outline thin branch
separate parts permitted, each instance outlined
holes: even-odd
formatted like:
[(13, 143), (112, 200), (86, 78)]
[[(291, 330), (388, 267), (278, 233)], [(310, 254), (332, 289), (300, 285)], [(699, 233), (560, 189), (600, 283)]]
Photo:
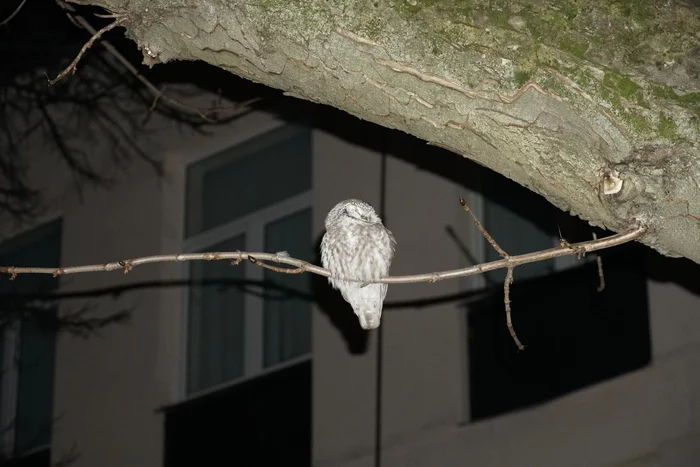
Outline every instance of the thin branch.
[[(504, 301), (507, 327), (512, 338), (520, 351), (525, 349), (518, 337), (512, 324), (511, 311), (510, 290), (513, 280), (513, 275), (514, 265), (508, 265), (507, 272), (504, 282)], [(464, 210), (471, 216), (476, 226), (484, 237), (498, 253), (501, 257), (507, 260), (511, 257), (500, 247), (483, 226), (476, 216), (471, 210), (467, 204), (464, 198), (460, 197), (459, 201)]]
[(18, 6), (6, 19), (1, 22), (0, 21), (0, 26), (4, 26), (10, 22), (19, 12), (23, 7), (25, 4), (27, 0), (22, 0)]
[(464, 198), (460, 197), (459, 201), (464, 210), (470, 215), (474, 222), (476, 226), (485, 238), (498, 253), (502, 258), (508, 258), (509, 256), (497, 243), (486, 230), (478, 219), (471, 210), (467, 204)]
[[(9, 274), (11, 279), (20, 274), (50, 274), (56, 276), (81, 273), (114, 271), (119, 270), (126, 272), (137, 266), (154, 263), (192, 261), (230, 260), (234, 262), (249, 261), (252, 256), (257, 262), (270, 261), (295, 267), (299, 273), (307, 272), (330, 278), (331, 274), (328, 270), (305, 261), (273, 253), (257, 252), (236, 252), (189, 253), (149, 256), (102, 264), (50, 268), (28, 267), (0, 266), (0, 273)], [(405, 284), (409, 283), (432, 282), (469, 276), (499, 269), (517, 266), (565, 256), (596, 251), (620, 245), (639, 238), (647, 231), (646, 227), (641, 226), (601, 239), (566, 245), (531, 253), (513, 256), (503, 259), (459, 269), (412, 275), (384, 277), (373, 281), (360, 281), (366, 283)], [(361, 282), (351, 279), (339, 277), (334, 279), (354, 282)]]
[[(305, 269), (303, 265), (295, 268), (282, 268), (274, 266), (264, 263), (256, 258), (249, 255), (248, 258), (249, 261), (256, 265), (279, 273), (290, 274), (298, 274), (304, 272)], [(235, 261), (231, 264), (238, 264)]]
[(126, 17), (121, 17), (93, 34), (91, 38), (85, 43), (78, 54), (68, 67), (67, 67), (53, 79), (49, 79), (49, 86), (54, 84), (70, 73), (75, 73), (77, 64), (85, 53), (95, 42), (98, 39), (105, 33), (126, 22), (129, 19)]
[[(603, 268), (602, 258), (600, 255), (596, 255), (596, 260), (598, 269), (599, 281), (599, 285), (597, 288), (597, 292), (602, 292), (605, 288), (606, 284), (605, 283), (605, 278)], [(595, 232), (593, 232), (593, 239), (597, 241), (597, 236)]]
[(524, 350), (525, 346), (521, 342), (517, 336), (512, 323), (511, 313), (510, 298), (510, 286), (513, 281), (513, 267), (509, 266), (507, 269), (507, 273), (504, 282), (504, 300), (506, 315), (506, 321), (507, 327), (512, 338), (520, 351)]
[[(130, 62), (108, 41), (103, 41), (102, 45), (106, 49), (137, 79), (143, 84), (154, 97), (151, 110), (155, 109), (158, 103), (161, 102), (174, 109), (182, 112), (198, 115), (203, 120), (210, 123), (215, 123), (219, 121), (236, 117), (250, 111), (250, 105), (262, 100), (261, 97), (253, 98), (247, 101), (230, 106), (214, 107), (203, 110), (186, 104), (165, 94), (140, 73), (136, 67)], [(89, 32), (95, 35), (96, 31), (86, 19), (81, 16), (75, 16), (74, 20)], [(211, 116), (223, 110), (233, 110), (224, 117)]]

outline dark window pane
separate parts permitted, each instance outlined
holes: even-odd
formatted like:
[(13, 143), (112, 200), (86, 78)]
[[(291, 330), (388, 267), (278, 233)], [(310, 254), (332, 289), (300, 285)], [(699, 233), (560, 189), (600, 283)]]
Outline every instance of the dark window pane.
[[(4, 363), (5, 356), (6, 334), (6, 326), (0, 326), (0, 420), (4, 419), (3, 409), (2, 398), (6, 396), (3, 393), (4, 384), (2, 384), (3, 382), (4, 375), (7, 374), (8, 370), (5, 366), (5, 361)], [(0, 424), (0, 433), (3, 428)], [(4, 312), (6, 310), (2, 309), (0, 312)]]
[[(228, 261), (198, 261), (191, 264), (191, 279), (194, 285), (190, 288), (188, 340), (188, 393), (199, 391), (241, 376), (243, 372), (244, 326), (244, 294), (240, 288), (244, 275), (244, 266), (232, 267)], [(245, 250), (245, 235), (240, 235), (209, 248), (205, 251), (228, 251)]]
[(55, 332), (40, 324), (34, 319), (24, 319), (21, 326), (19, 376), (15, 439), (16, 453), (21, 454), (34, 448), (49, 444), (52, 425), (52, 408), (55, 346)]
[[(15, 417), (15, 453), (18, 455), (49, 443), (53, 424), (53, 392), (55, 349), (55, 329), (50, 325), (56, 309), (41, 307), (41, 299), (58, 287), (58, 279), (48, 275), (19, 275), (14, 281), (0, 281), (0, 313), (6, 317), (18, 316), (17, 312), (25, 312), (26, 316), (21, 322), (18, 351), (15, 357), (18, 363), (17, 402)], [(0, 245), (0, 264), (22, 266), (58, 266), (60, 262), (62, 222), (58, 220), (29, 231)]]
[(190, 166), (187, 172), (187, 208), (186, 235), (192, 236), (311, 189), (311, 133), (309, 129), (295, 126), (286, 126), (231, 148)]
[[(9, 460), (2, 463), (3, 467), (51, 467), (51, 450), (48, 448), (35, 451), (30, 454)], [(59, 465), (57, 463), (53, 465)]]
[(253, 379), (201, 396), (165, 410), (165, 438), (164, 467), (217, 466), (266, 466), (309, 467), (311, 463), (311, 361), (305, 361)]
[(596, 263), (591, 263), (556, 274), (529, 280), (518, 280), (517, 269), (511, 293), (513, 325), (521, 341), (528, 347), (519, 352), (506, 327), (502, 288), (498, 288), (491, 297), (468, 307), (471, 418), (475, 421), (547, 401), (573, 391), (640, 368), (650, 363), (651, 351), (645, 269), (646, 247), (639, 245), (624, 245), (604, 253), (606, 288), (601, 292), (596, 291), (599, 283)]
[[(264, 365), (269, 366), (311, 352), (311, 302), (309, 298), (311, 290), (311, 276), (307, 274), (295, 274), (287, 275), (265, 270), (265, 283), (272, 285), (265, 289), (266, 297), (264, 303)], [(285, 250), (293, 257), (313, 262), (314, 255), (311, 230), (312, 226), (311, 210), (307, 209), (267, 225), (265, 232), (265, 251), (274, 252)], [(298, 293), (302, 297), (295, 297), (293, 293)], [(280, 288), (271, 287), (276, 285)]]

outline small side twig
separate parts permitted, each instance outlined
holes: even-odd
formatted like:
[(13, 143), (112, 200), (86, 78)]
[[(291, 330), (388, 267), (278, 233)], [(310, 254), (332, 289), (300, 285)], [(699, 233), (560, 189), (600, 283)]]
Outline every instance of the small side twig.
[(302, 265), (295, 268), (286, 268), (273, 266), (265, 263), (252, 256), (248, 255), (248, 260), (257, 266), (274, 271), (279, 273), (290, 274), (299, 274), (305, 272), (306, 268)]
[[(597, 288), (597, 292), (602, 292), (605, 288), (606, 284), (605, 283), (605, 279), (603, 267), (602, 258), (598, 253), (596, 259), (598, 269), (599, 281), (599, 285)], [(595, 232), (593, 232), (593, 239), (597, 241), (597, 236)]]
[[(107, 40), (101, 42), (103, 47), (137, 79), (141, 82), (154, 97), (151, 107), (152, 112), (160, 102), (175, 110), (197, 116), (208, 123), (216, 123), (241, 116), (251, 111), (251, 105), (263, 100), (260, 96), (246, 101), (228, 106), (219, 106), (206, 109), (197, 108), (186, 104), (166, 94), (152, 83)], [(75, 72), (75, 66), (84, 52), (91, 46), (98, 37), (106, 32), (105, 28), (98, 31), (83, 17), (76, 14), (76, 10), (69, 4), (61, 0), (57, 0), (58, 4), (67, 11), (67, 15), (74, 24), (83, 28), (92, 35), (91, 39), (84, 45), (82, 50), (71, 65), (53, 80), (48, 81), (50, 85), (61, 79), (68, 73), (71, 66)], [(129, 17), (124, 14), (111, 14), (109, 15), (95, 15), (101, 17), (110, 17), (117, 18), (115, 22), (125, 22)], [(115, 23), (112, 23), (108, 26), (115, 27)]]
[[(520, 351), (524, 350), (525, 348), (520, 341), (512, 325), (510, 299), (510, 287), (513, 281), (513, 272), (515, 265), (508, 263), (506, 277), (504, 281), (504, 301), (506, 316), (507, 327), (511, 336)], [(510, 257), (497, 243), (486, 230), (467, 204), (464, 198), (460, 197), (459, 201), (464, 210), (471, 216), (476, 226), (484, 237), (505, 261), (509, 261)], [(561, 247), (564, 247), (563, 242)]]
[(525, 349), (525, 347), (518, 338), (513, 326), (512, 322), (510, 300), (510, 286), (513, 281), (513, 267), (508, 267), (506, 277), (504, 281), (504, 302), (506, 314), (506, 321), (507, 327), (511, 336), (519, 350), (521, 351)]
[(49, 87), (62, 79), (70, 73), (75, 73), (77, 65), (83, 56), (102, 35), (118, 26), (123, 24), (129, 19), (126, 17), (120, 17), (114, 21), (93, 34), (91, 38), (84, 44), (80, 51), (71, 63), (60, 73), (53, 79), (49, 79)]
[(486, 230), (481, 223), (473, 213), (467, 204), (464, 198), (460, 197), (459, 201), (464, 210), (470, 215), (474, 222), (476, 226), (485, 238), (498, 253), (503, 259), (508, 258), (508, 255), (497, 243)]
[(12, 13), (6, 18), (2, 21), (0, 22), (0, 26), (4, 26), (8, 24), (20, 11), (24, 6), (27, 0), (22, 0), (20, 3)]

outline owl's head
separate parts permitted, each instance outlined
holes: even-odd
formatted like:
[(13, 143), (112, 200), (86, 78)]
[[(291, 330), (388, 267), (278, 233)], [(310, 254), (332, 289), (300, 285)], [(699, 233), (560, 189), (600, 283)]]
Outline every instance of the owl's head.
[(381, 223), (381, 219), (376, 213), (372, 206), (365, 202), (357, 199), (350, 199), (339, 202), (328, 214), (325, 221), (325, 225), (327, 229), (332, 226), (340, 222), (345, 222), (369, 224), (374, 224)]

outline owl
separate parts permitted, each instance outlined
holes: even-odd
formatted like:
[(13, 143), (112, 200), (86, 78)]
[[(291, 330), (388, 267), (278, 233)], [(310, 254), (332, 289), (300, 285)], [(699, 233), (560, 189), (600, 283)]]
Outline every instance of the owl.
[(326, 232), (321, 243), (321, 255), (322, 265), (329, 270), (334, 277), (353, 279), (355, 282), (329, 278), (329, 283), (341, 292), (344, 299), (351, 305), (354, 312), (358, 317), (361, 327), (367, 330), (377, 328), (380, 324), (383, 303), (388, 289), (388, 284), (362, 282), (375, 280), (388, 275), (391, 263), (394, 255), (396, 242), (391, 231), (385, 228), (380, 218), (369, 204), (357, 199), (348, 199), (337, 204), (328, 214), (325, 220)]

